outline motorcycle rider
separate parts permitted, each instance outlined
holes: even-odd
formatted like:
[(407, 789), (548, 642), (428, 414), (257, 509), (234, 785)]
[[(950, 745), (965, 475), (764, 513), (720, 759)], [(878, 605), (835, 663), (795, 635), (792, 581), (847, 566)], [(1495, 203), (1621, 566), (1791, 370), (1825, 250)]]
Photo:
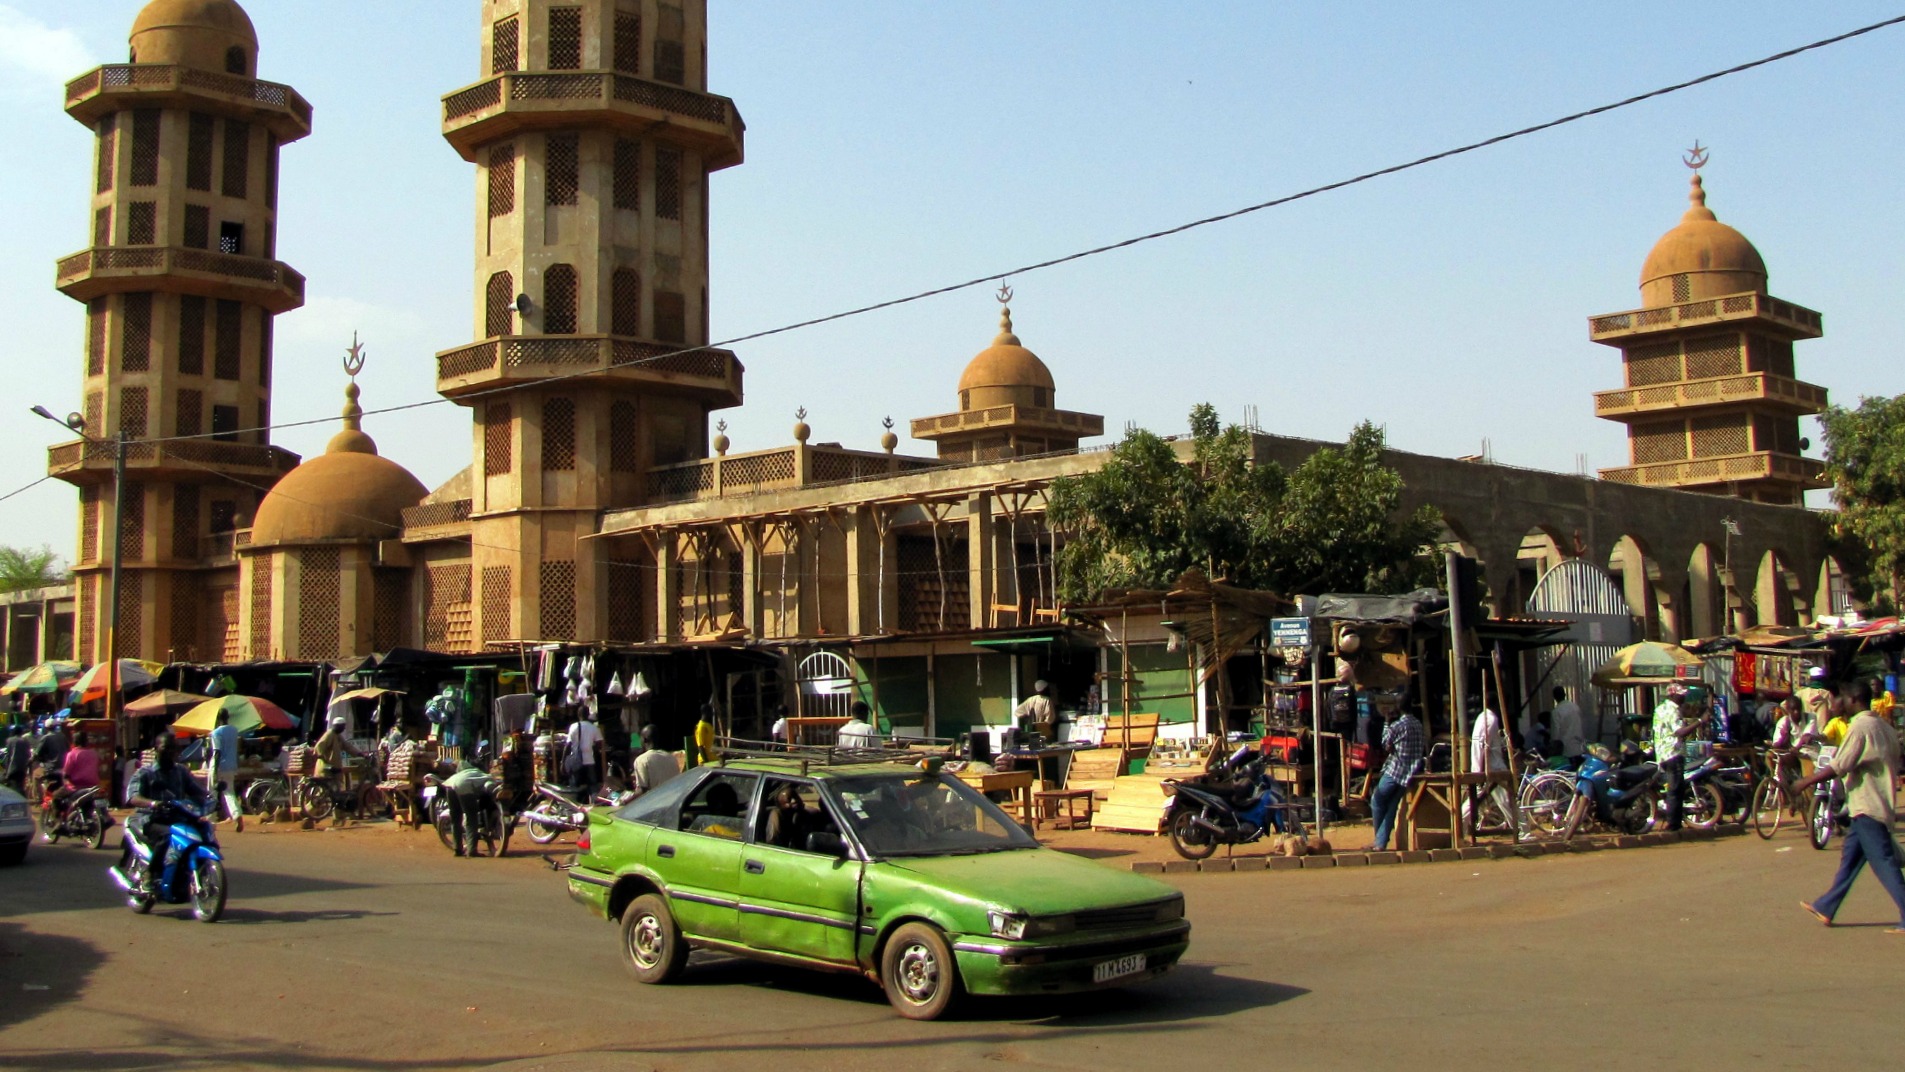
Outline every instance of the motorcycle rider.
[(73, 743), (62, 762), (59, 788), (54, 791), (52, 800), (56, 815), (64, 819), (66, 801), (85, 790), (98, 788), (100, 776), (98, 753), (88, 745), (88, 739), (84, 733), (75, 733)]
[[(148, 893), (155, 892), (164, 868), (172, 824), (163, 820), (167, 817), (166, 804), (177, 801), (189, 801), (202, 811), (209, 807), (209, 798), (194, 776), (177, 762), (178, 746), (176, 738), (169, 732), (163, 732), (154, 740), (154, 760), (135, 774), (129, 794), (131, 804), (140, 811), (143, 822), (135, 834), (150, 850), (153, 859), (145, 878)], [(129, 832), (135, 824), (128, 823)]]

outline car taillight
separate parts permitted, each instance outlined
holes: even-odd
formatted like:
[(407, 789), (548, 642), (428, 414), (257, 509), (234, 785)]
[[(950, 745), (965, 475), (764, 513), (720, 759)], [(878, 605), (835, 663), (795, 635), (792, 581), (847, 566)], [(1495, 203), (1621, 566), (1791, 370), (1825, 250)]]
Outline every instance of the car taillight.
[(591, 841), (589, 831), (585, 828), (579, 833), (577, 843), (576, 842), (578, 854), (585, 854), (590, 852), (591, 846)]

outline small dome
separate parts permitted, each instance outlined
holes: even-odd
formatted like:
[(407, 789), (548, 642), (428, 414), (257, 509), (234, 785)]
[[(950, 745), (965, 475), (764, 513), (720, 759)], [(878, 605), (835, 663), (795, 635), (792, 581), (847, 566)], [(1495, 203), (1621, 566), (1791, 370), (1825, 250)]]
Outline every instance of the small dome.
[(1022, 345), (1018, 337), (1014, 334), (1009, 307), (1002, 309), (1001, 331), (990, 346), (978, 353), (969, 363), (962, 374), (958, 387), (962, 393), (975, 390), (1032, 388), (1049, 392), (1055, 389), (1055, 382), (1048, 368), (1037, 355)]
[[(1739, 231), (1718, 221), (1707, 205), (1701, 176), (1697, 173), (1692, 178), (1689, 208), (1679, 224), (1659, 239), (1644, 263), (1640, 279), (1644, 303), (1650, 307), (1735, 293), (1765, 290), (1768, 270), (1757, 250)], [(1676, 291), (1673, 279), (1685, 275), (1687, 283)]]
[(249, 76), (254, 74), (259, 41), (249, 16), (235, 0), (153, 0), (136, 17), (130, 37), (133, 62), (175, 64)]
[(418, 505), (428, 494), (427, 489), (404, 467), (378, 455), (374, 440), (360, 428), (359, 388), (353, 380), (346, 389), (347, 403), (343, 415), (345, 427), (330, 440), (326, 452), (301, 464), (282, 478), (260, 503), (251, 532), (251, 547), (335, 542), (367, 542), (398, 537), (402, 530), (402, 510)]

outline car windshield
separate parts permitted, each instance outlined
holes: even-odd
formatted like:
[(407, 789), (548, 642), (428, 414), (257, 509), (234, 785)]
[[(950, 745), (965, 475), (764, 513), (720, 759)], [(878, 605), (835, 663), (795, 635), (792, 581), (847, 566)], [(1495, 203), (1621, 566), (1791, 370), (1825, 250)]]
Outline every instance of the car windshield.
[(948, 775), (930, 777), (916, 774), (842, 777), (829, 783), (860, 843), (874, 856), (920, 856), (972, 854), (1038, 847), (1036, 841), (989, 800), (968, 785)]

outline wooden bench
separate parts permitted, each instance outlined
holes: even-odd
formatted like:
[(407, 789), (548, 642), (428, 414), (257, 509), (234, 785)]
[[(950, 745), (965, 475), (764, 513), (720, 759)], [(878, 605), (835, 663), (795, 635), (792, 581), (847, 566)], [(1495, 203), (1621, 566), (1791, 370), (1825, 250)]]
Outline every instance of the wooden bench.
[[(1091, 789), (1037, 790), (1033, 795), (1039, 822), (1050, 823), (1054, 829), (1075, 830), (1092, 826), (1095, 793)], [(1077, 807), (1082, 801), (1083, 815), (1078, 814)]]

